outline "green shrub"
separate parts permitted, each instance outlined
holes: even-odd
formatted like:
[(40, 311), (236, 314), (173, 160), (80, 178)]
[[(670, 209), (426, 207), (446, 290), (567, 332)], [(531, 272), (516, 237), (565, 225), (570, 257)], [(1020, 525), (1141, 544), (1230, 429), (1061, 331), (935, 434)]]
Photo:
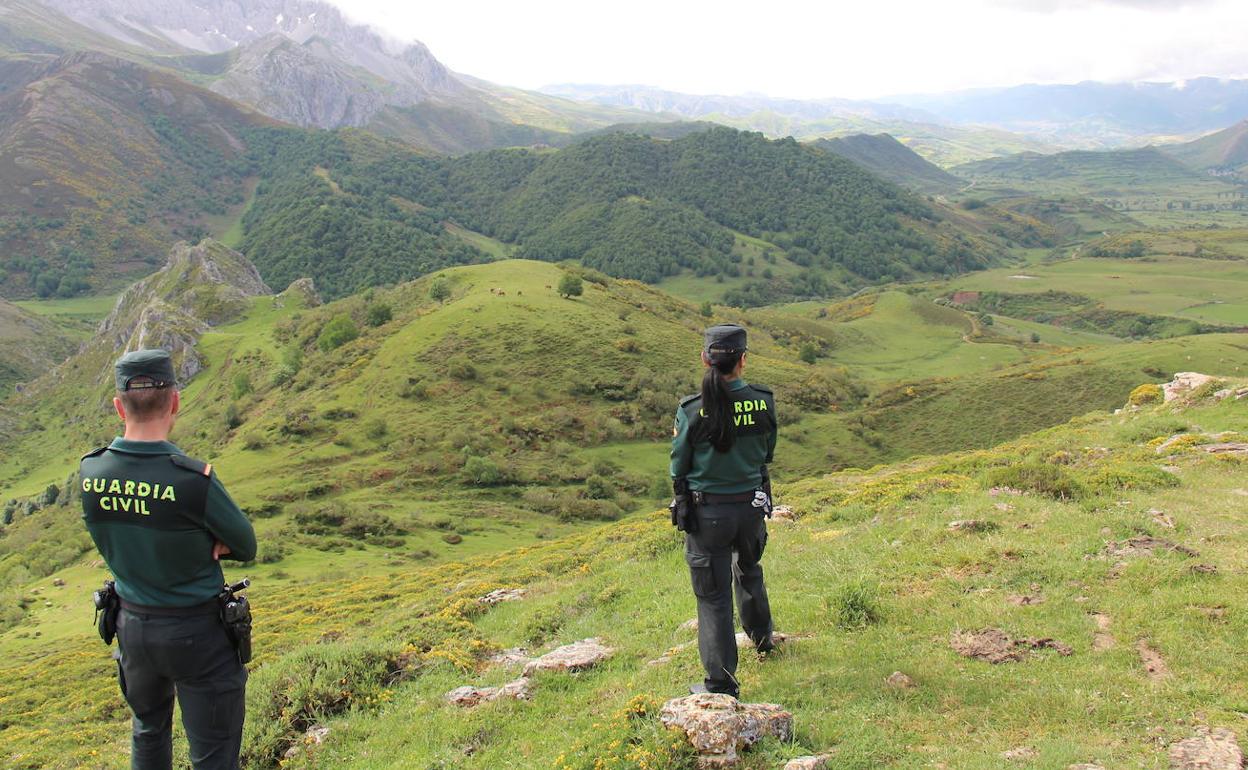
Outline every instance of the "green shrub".
[(613, 500), (616, 495), (616, 491), (612, 483), (604, 476), (595, 474), (588, 477), (585, 483), (585, 496), (590, 499), (599, 500)]
[(234, 375), (232, 382), (232, 395), (235, 400), (241, 399), (253, 392), (253, 388), (251, 380), (247, 372), (241, 371)]
[(819, 352), (817, 346), (812, 343), (808, 342), (802, 345), (800, 349), (799, 356), (800, 360), (808, 364), (814, 364), (817, 360)]
[(454, 379), (462, 381), (470, 381), (477, 379), (477, 371), (475, 367), (467, 357), (463, 356), (458, 356), (451, 359), (448, 363), (448, 374)]
[(561, 630), (567, 619), (562, 607), (554, 606), (555, 607), (540, 608), (529, 618), (524, 627), (523, 633), (526, 640), (534, 644), (540, 644), (552, 638)]
[(713, 314), (713, 307), (709, 301), (704, 301), (700, 307), (700, 312), (703, 317), (710, 318)]
[(862, 579), (842, 585), (830, 598), (830, 608), (837, 626), (845, 630), (853, 630), (860, 629), (879, 622), (881, 614), (878, 604), (877, 589)]
[(323, 351), (330, 351), (359, 337), (359, 332), (354, 322), (349, 316), (342, 314), (335, 317), (324, 326), (319, 335), (317, 341), (318, 348)]
[(1109, 492), (1123, 490), (1144, 491), (1177, 487), (1181, 485), (1181, 481), (1176, 475), (1152, 465), (1107, 465), (1099, 468), (1087, 477), (1086, 484), (1091, 490), (1099, 492)]
[(451, 297), (451, 287), (448, 280), (440, 276), (431, 283), (429, 291), (429, 297), (437, 302), (442, 303)]
[(257, 670), (247, 688), (247, 711), (249, 715), (243, 737), (243, 765), (250, 767), (276, 767), (284, 752), (298, 741), (310, 726), (349, 709), (373, 701), (401, 672), (401, 642), (395, 642), (310, 645), (279, 658)]
[(1083, 486), (1065, 470), (1061, 467), (1041, 462), (1031, 461), (992, 469), (987, 476), (987, 487), (1006, 487), (1043, 495), (1060, 500), (1072, 500), (1080, 498), (1085, 492)]
[(365, 435), (370, 439), (375, 440), (379, 440), (385, 437), (388, 433), (388, 427), (384, 419), (376, 417), (368, 420), (364, 425)]
[(575, 296), (581, 296), (583, 293), (583, 284), (582, 280), (579, 276), (566, 272), (559, 282), (557, 290), (559, 295), (563, 297), (568, 298)]
[(368, 306), (365, 321), (370, 327), (377, 327), (389, 322), (392, 318), (392, 310), (389, 304), (379, 303)]
[(501, 483), (504, 479), (504, 475), (498, 465), (488, 458), (476, 456), (470, 456), (464, 464), (464, 474), (470, 483), (480, 486), (491, 486)]

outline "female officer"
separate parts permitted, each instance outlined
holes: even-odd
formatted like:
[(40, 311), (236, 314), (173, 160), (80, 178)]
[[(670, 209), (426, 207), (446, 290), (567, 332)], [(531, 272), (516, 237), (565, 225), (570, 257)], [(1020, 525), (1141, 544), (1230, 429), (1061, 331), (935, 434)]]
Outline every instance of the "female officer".
[(773, 649), (771, 614), (760, 561), (767, 539), (765, 519), (771, 512), (770, 487), (766, 465), (772, 461), (777, 435), (774, 396), (768, 388), (747, 384), (741, 377), (746, 361), (746, 329), (736, 325), (717, 325), (706, 330), (702, 361), (706, 369), (700, 393), (683, 399), (676, 415), (670, 467), (675, 493), (672, 508), (673, 523), (686, 534), (686, 557), (697, 602), (699, 627), (699, 649), (706, 676), (703, 684), (691, 686), (691, 692), (725, 693), (737, 697), (740, 691), (735, 676), (738, 660), (731, 598), (734, 590), (744, 629), (760, 654)]

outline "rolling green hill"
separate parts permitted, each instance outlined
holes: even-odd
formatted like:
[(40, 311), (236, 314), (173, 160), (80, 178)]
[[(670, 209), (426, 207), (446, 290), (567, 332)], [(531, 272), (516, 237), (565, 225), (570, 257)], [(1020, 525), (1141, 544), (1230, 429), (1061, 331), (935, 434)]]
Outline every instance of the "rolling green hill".
[(1176, 158), (1197, 171), (1219, 174), (1241, 174), (1248, 165), (1248, 121), (1244, 121), (1185, 144), (1164, 146), (1160, 148), (1163, 152)]
[[(1244, 453), (1216, 448), (1216, 442), (1243, 442), (1248, 423), (1234, 398), (1214, 403), (1205, 388), (1185, 403), (1089, 416), (997, 448), (809, 479), (779, 487), (779, 496), (798, 516), (796, 523), (773, 521), (765, 564), (778, 628), (798, 636), (765, 662), (747, 656), (739, 673), (746, 700), (777, 702), (795, 714), (795, 741), (765, 740), (744, 756), (743, 770), (774, 768), (796, 755), (831, 752), (840, 767), (917, 767), (934, 761), (965, 768), (998, 768), (1009, 750), (1040, 764), (1166, 767), (1167, 746), (1192, 735), (1196, 726), (1237, 727), (1243, 706), (1240, 615), (1246, 531), (1237, 514)], [(257, 652), (249, 688), (246, 766), (377, 768), (408, 766), (692, 769), (694, 754), (655, 719), (658, 706), (700, 675), (692, 633), (680, 626), (694, 611), (679, 539), (660, 514), (643, 515), (546, 543), (425, 567), (370, 557), (374, 546), (230, 570), (255, 577)], [(32, 620), (2, 633), (0, 750), (18, 767), (124, 766), (127, 716), (113, 683), (115, 665), (82, 620), (81, 596), (103, 576), (84, 561), (28, 589)], [(516, 674), (488, 660), (495, 651), (520, 645), (536, 653), (592, 635), (616, 649), (608, 662), (579, 675), (537, 674), (529, 701), (503, 701), (464, 711), (445, 702), (444, 693), (464, 683), (503, 683)], [(1037, 652), (1007, 644), (999, 666), (973, 657), (968, 635), (984, 629), (1039, 643)], [(488, 607), (477, 600), (495, 588), (526, 590), (524, 599)]]
[(816, 148), (839, 155), (868, 169), (885, 179), (917, 192), (931, 194), (947, 194), (960, 190), (967, 183), (927, 160), (888, 134), (856, 134), (840, 137), (817, 140), (811, 143)]
[(1123, 201), (1127, 208), (1162, 207), (1185, 200), (1189, 203), (1233, 203), (1234, 186), (1193, 170), (1170, 155), (1154, 147), (1135, 150), (1107, 151), (1074, 151), (1048, 155), (1028, 153), (979, 161), (955, 167), (952, 172), (975, 183), (977, 188), (1019, 190), (1035, 195), (1076, 195), (1093, 198)]
[(4, 300), (0, 300), (0, 398), (6, 397), (15, 384), (32, 378), (42, 373), (68, 356), (75, 349), (78, 335), (53, 321), (28, 312)]

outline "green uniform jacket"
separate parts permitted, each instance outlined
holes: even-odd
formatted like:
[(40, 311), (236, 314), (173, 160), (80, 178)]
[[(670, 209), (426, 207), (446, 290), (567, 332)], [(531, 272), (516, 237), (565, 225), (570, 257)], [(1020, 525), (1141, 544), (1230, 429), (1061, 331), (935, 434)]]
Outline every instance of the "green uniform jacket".
[(211, 557), (215, 540), (219, 540), (231, 549), (228, 558), (244, 561), (255, 559), (257, 546), (253, 527), (208, 465), (188, 457), (168, 441), (133, 441), (117, 438), (107, 447), (84, 456), (80, 469), (84, 523), (115, 579), (118, 595), (131, 603), (163, 607), (187, 607), (211, 601), (221, 591), (224, 581), (220, 564)]
[(774, 396), (768, 388), (749, 384), (739, 379), (727, 384), (733, 401), (735, 440), (732, 448), (726, 452), (717, 452), (702, 431), (701, 396), (695, 395), (683, 399), (677, 411), (672, 443), (670, 471), (672, 478), (687, 478), (690, 490), (718, 494), (737, 494), (760, 488), (762, 475), (761, 467), (772, 461), (777, 438), (777, 425)]

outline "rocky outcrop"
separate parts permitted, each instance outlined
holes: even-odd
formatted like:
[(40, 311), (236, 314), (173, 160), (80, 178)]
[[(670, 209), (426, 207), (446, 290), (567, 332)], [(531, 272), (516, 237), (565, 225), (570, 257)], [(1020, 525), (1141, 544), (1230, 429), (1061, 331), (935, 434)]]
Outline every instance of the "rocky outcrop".
[(280, 294), (274, 300), (283, 304), (293, 300), (301, 303), (303, 307), (312, 308), (322, 304), (322, 300), (312, 278), (304, 277), (294, 281)]
[(1163, 385), (1164, 401), (1168, 403), (1195, 390), (1215, 381), (1214, 377), (1200, 373), (1190, 372), (1182, 372), (1176, 374), (1171, 382)]
[(1224, 728), (1208, 729), (1200, 726), (1193, 737), (1177, 742), (1170, 747), (1169, 758), (1171, 770), (1240, 770), (1244, 765), (1244, 755), (1233, 732)]
[(787, 762), (784, 766), (783, 770), (827, 770), (830, 766), (830, 755), (809, 755), (795, 758)]
[(202, 362), (194, 347), (200, 336), (210, 327), (232, 320), (246, 310), (249, 298), (272, 294), (254, 266), (240, 254), (214, 241), (206, 240), (194, 246), (181, 242), (175, 245), (164, 268), (126, 290), (119, 298), (113, 310), (100, 325), (98, 340), (107, 342), (116, 353), (135, 349), (161, 347), (171, 351), (180, 383), (185, 383), (200, 370)]
[(660, 719), (666, 727), (682, 731), (698, 754), (697, 767), (707, 770), (737, 767), (740, 753), (766, 737), (774, 737), (781, 741), (791, 740), (793, 730), (793, 718), (791, 713), (774, 704), (745, 704), (728, 695), (703, 693), (670, 700), (661, 708)]

